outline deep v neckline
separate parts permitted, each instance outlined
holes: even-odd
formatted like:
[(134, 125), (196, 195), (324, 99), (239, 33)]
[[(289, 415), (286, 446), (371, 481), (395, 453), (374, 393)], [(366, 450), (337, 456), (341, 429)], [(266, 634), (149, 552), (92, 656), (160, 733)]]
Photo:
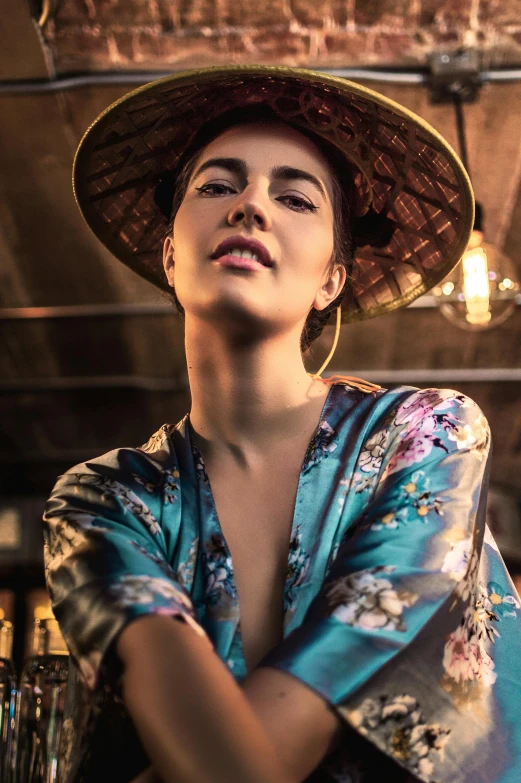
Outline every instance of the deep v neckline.
[[(291, 552), (291, 544), (296, 535), (297, 515), (302, 488), (302, 481), (306, 468), (310, 462), (323, 431), (323, 425), (327, 420), (334, 405), (335, 395), (335, 389), (340, 383), (331, 383), (324, 401), (319, 419), (308, 445), (300, 468), (296, 494), (293, 508), (290, 537), (287, 543), (286, 569), (283, 594), (284, 606), (286, 602), (286, 598), (291, 572), (290, 564)], [(216, 532), (221, 541), (226, 561), (229, 567), (229, 575), (230, 585), (236, 604), (238, 629), (240, 634), (240, 609), (238, 592), (235, 577), (232, 556), (218, 516), (215, 500), (208, 475), (206, 471), (204, 460), (195, 440), (189, 414), (187, 414), (187, 430), (191, 449), (196, 459), (196, 469), (203, 479), (202, 483), (205, 496), (215, 524)]]

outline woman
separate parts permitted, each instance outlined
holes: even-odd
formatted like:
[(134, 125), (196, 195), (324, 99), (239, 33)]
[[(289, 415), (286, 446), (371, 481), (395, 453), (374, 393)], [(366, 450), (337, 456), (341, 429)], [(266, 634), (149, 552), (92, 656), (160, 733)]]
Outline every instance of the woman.
[(521, 732), (514, 723), (519, 681), (512, 662), (520, 648), (519, 601), (484, 520), (490, 441), (487, 422), (473, 401), (456, 391), (403, 387), (389, 391), (346, 376), (323, 379), (307, 372), (303, 360), (333, 310), (346, 321), (374, 316), (408, 303), (444, 277), (460, 258), (472, 227), (473, 205), (469, 181), (451, 148), (418, 118), (368, 89), (304, 70), (252, 66), (209, 69), (178, 75), (137, 90), (106, 111), (85, 135), (75, 162), (75, 194), (90, 226), (117, 257), (170, 294), (183, 318), (192, 410), (177, 425), (165, 424), (140, 448), (122, 448), (71, 469), (58, 480), (44, 513), (46, 575), (54, 610), (73, 658), (61, 764), (62, 780), (242, 782), (415, 781), (450, 783), (509, 783), (519, 779)]

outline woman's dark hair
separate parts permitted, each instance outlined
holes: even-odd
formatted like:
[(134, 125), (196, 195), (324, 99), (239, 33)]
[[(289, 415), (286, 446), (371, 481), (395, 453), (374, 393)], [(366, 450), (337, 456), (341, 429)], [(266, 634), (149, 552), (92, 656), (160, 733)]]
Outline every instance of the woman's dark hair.
[[(166, 236), (171, 234), (176, 215), (183, 200), (200, 153), (209, 143), (226, 130), (236, 125), (268, 120), (286, 123), (310, 139), (322, 153), (329, 164), (332, 182), (334, 227), (334, 248), (330, 263), (331, 271), (338, 262), (347, 270), (346, 283), (337, 298), (321, 311), (312, 308), (308, 314), (300, 340), (300, 348), (304, 356), (309, 355), (312, 343), (319, 337), (333, 312), (342, 302), (347, 284), (351, 283), (355, 245), (352, 228), (352, 209), (354, 184), (352, 171), (341, 153), (329, 142), (306, 128), (283, 119), (267, 105), (259, 104), (248, 107), (241, 107), (228, 111), (204, 125), (192, 140), (180, 159), (174, 171), (163, 174), (155, 192), (155, 201), (165, 216), (170, 217)], [(173, 288), (172, 293), (167, 295), (175, 304), (177, 310), (184, 318), (184, 310)]]

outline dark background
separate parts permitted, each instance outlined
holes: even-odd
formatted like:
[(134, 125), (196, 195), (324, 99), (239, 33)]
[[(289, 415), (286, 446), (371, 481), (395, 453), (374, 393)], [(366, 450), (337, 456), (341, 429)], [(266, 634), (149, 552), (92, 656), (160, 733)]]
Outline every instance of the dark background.
[[(433, 104), (425, 80), (431, 54), (470, 46), (479, 53), (482, 73), (495, 72), (495, 81), (485, 79), (475, 101), (465, 106), (470, 169), (476, 193), (485, 211), (485, 237), (508, 254), (521, 274), (521, 73), (521, 9), (518, 0), (271, 0), (260, 3), (252, 0), (3, 0), (0, 22), (0, 518), (0, 603), (17, 628), (16, 661), (25, 655), (25, 630), (43, 586), (40, 521), (43, 505), (58, 475), (77, 463), (120, 446), (139, 446), (165, 422), (177, 423), (190, 408), (181, 324), (153, 287), (116, 262), (88, 230), (74, 202), (71, 185), (72, 158), (82, 134), (100, 111), (127, 91), (160, 73), (220, 63), (282, 64), (323, 69), (371, 68), (418, 79), (419, 84), (362, 81), (426, 118), (457, 150), (456, 128), (451, 104)], [(521, 494), (521, 308), (502, 326), (482, 333), (464, 332), (444, 320), (428, 295), (408, 309), (364, 323), (344, 326), (329, 372), (359, 375), (387, 386), (399, 384), (450, 387), (470, 395), (485, 410), (495, 440), (491, 482), (511, 511), (494, 513), (493, 526), (514, 575), (521, 572), (521, 533), (518, 513)], [(331, 347), (334, 329), (328, 326), (318, 341), (308, 370), (317, 370)], [(500, 82), (507, 68), (518, 73)]]

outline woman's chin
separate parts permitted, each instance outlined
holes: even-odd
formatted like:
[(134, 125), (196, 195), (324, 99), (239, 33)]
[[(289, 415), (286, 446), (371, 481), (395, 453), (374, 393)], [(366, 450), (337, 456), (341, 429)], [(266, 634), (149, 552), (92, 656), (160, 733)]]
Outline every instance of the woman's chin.
[(231, 335), (247, 334), (251, 337), (256, 334), (259, 338), (273, 331), (273, 323), (274, 315), (272, 307), (268, 308), (260, 302), (252, 297), (242, 296), (230, 296), (227, 291), (227, 295), (217, 297), (209, 301), (199, 302), (191, 306), (185, 306), (185, 314), (189, 317), (191, 312), (199, 320), (205, 322), (223, 332), (227, 332)]
[(262, 297), (242, 291), (228, 290), (215, 292), (194, 304), (193, 308), (188, 305), (188, 310), (196, 312), (198, 317), (208, 319), (222, 318), (226, 320), (244, 320), (249, 321), (261, 319), (267, 315), (266, 302), (261, 301)]

